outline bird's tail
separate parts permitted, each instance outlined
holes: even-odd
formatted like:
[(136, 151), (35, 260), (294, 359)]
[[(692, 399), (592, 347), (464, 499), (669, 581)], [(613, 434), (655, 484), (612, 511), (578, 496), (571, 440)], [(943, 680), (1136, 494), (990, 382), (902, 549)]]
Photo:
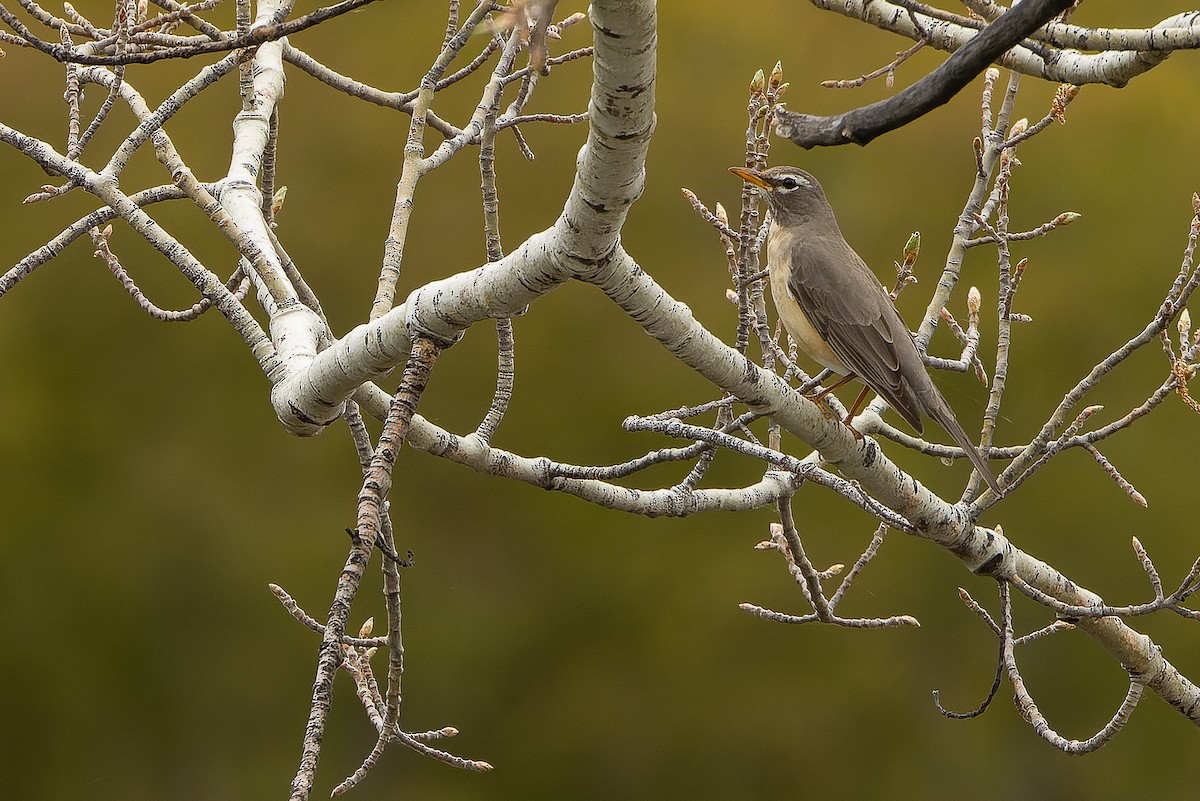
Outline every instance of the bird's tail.
[(946, 430), (958, 445), (963, 449), (965, 454), (986, 483), (998, 497), (1003, 497), (1004, 493), (984, 458), (957, 420), (952, 411), (942, 398), (940, 403), (926, 413)]

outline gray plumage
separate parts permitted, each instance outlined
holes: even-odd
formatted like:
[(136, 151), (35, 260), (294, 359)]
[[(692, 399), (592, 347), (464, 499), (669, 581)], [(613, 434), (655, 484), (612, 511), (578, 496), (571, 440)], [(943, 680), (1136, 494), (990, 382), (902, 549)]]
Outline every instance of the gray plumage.
[(845, 376), (855, 375), (899, 413), (919, 433), (924, 433), (922, 415), (940, 424), (964, 452), (991, 489), (999, 495), (1004, 495), (988, 466), (928, 374), (912, 335), (877, 278), (844, 238), (820, 184), (808, 173), (795, 167), (783, 166), (760, 171), (731, 167), (731, 171), (757, 187), (768, 203), (773, 220), (766, 247), (773, 299), (785, 327), (800, 348), (825, 367)]

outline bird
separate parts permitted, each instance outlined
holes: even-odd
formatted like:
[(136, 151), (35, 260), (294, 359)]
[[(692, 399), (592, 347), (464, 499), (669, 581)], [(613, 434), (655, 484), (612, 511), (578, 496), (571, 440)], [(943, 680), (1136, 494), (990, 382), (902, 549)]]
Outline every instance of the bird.
[[(1005, 495), (982, 454), (971, 441), (927, 371), (912, 334), (874, 273), (845, 239), (820, 183), (810, 173), (790, 165), (761, 170), (734, 166), (728, 170), (755, 187), (765, 200), (772, 218), (766, 244), (771, 295), (782, 324), (800, 349), (822, 366), (844, 377), (818, 397), (856, 378), (888, 403), (919, 434), (924, 434), (923, 416), (934, 420), (951, 436), (998, 498)], [(866, 394), (865, 388), (847, 417), (847, 426)]]

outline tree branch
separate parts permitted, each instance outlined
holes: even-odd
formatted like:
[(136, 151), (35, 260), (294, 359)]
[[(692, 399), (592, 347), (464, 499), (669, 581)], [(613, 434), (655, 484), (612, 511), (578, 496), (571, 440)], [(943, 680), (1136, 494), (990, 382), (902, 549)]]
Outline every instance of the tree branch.
[(819, 145), (866, 144), (883, 134), (907, 124), (947, 102), (1001, 55), (1072, 4), (1073, 0), (1024, 0), (988, 26), (949, 57), (943, 64), (916, 83), (887, 99), (836, 116), (820, 117), (782, 109), (777, 112), (776, 131), (804, 149)]

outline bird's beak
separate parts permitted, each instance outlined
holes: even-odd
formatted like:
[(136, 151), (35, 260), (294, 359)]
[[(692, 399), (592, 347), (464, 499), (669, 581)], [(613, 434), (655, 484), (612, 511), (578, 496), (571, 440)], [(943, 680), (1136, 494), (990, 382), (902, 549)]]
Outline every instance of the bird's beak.
[(748, 168), (738, 167), (729, 167), (729, 171), (749, 183), (760, 188), (769, 189), (770, 185), (763, 177), (759, 171)]

